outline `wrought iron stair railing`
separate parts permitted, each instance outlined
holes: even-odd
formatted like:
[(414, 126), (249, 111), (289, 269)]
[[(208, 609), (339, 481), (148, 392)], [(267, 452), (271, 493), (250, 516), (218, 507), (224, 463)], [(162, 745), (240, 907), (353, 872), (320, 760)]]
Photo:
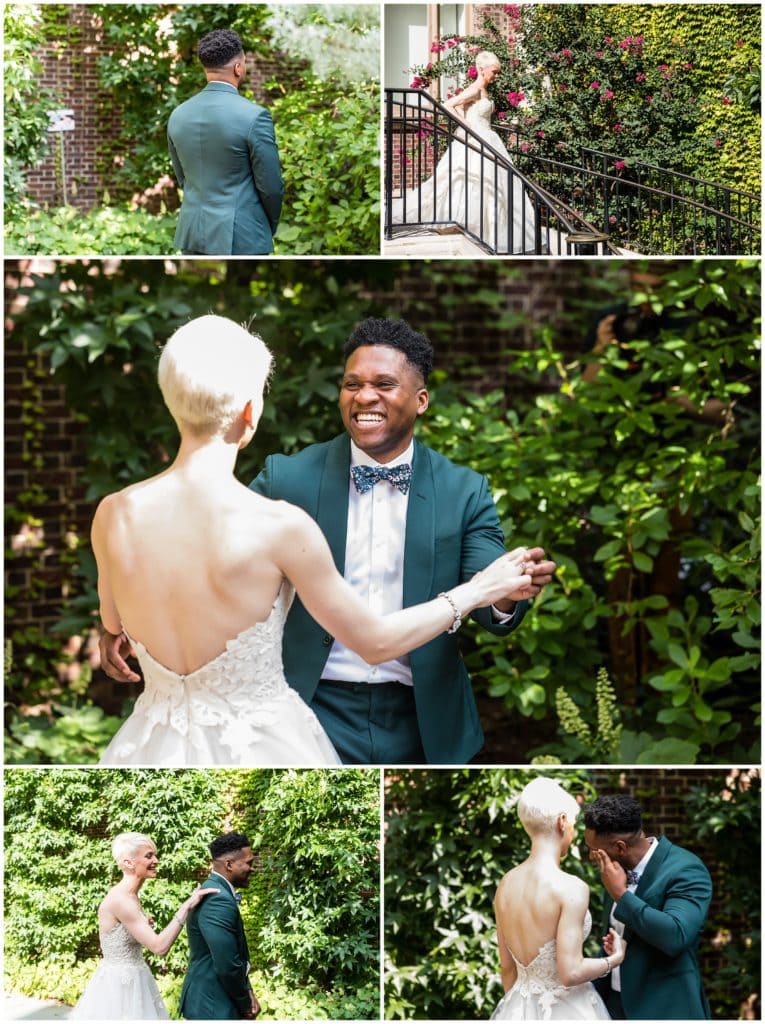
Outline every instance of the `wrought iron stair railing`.
[(411, 89), (386, 89), (385, 136), (385, 238), (389, 240), (397, 234), (413, 228), (457, 226), (488, 254), (515, 253), (528, 255), (585, 253), (594, 254), (609, 252), (608, 239), (571, 205), (526, 176), (509, 159), (425, 92)]
[(506, 137), (505, 145), (519, 167), (539, 184), (569, 204), (608, 235), (613, 246), (650, 255), (759, 255), (761, 251), (761, 199), (757, 195), (631, 158), (583, 146), (576, 147), (579, 163), (543, 156), (522, 147), (530, 145), (512, 128), (499, 126), (497, 130)]

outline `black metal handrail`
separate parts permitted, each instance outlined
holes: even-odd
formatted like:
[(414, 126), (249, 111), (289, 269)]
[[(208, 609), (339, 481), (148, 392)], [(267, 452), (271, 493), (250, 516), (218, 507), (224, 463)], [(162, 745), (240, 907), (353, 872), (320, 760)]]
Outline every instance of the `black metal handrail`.
[[(507, 147), (519, 164), (558, 196), (563, 197), (591, 221), (602, 226), (614, 245), (652, 255), (758, 255), (761, 248), (761, 199), (754, 194), (628, 157), (585, 146), (579, 147), (580, 161), (578, 165), (522, 150), (524, 140), (512, 127), (498, 126), (498, 132), (507, 134)], [(616, 163), (624, 164), (619, 173), (608, 171)]]
[[(412, 89), (386, 90), (385, 195), (385, 239), (408, 228), (426, 226), (456, 226), (488, 253), (544, 254), (554, 252), (595, 254), (609, 251), (606, 238), (573, 208), (521, 173), (509, 159), (425, 92)], [(412, 138), (427, 139), (427, 149), (417, 146), (417, 167), (409, 171), (406, 142)], [(401, 196), (394, 199), (393, 181), (396, 168), (402, 185)], [(422, 183), (427, 179), (429, 195), (423, 195)], [(412, 178), (413, 189), (407, 190), (407, 179)], [(432, 154), (432, 169), (427, 163)]]

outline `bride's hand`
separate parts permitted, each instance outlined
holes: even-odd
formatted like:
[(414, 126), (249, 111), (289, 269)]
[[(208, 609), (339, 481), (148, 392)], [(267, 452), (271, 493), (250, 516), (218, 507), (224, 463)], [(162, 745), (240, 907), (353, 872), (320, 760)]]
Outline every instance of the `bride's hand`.
[(532, 577), (528, 571), (532, 566), (525, 549), (521, 548), (502, 555), (484, 569), (474, 575), (469, 584), (476, 589), (477, 599), (475, 607), (483, 607), (491, 605), (503, 599), (521, 600), (525, 591), (532, 585)]
[(187, 910), (191, 909), (200, 903), (202, 899), (211, 894), (220, 892), (220, 889), (216, 888), (210, 888), (202, 889), (199, 884), (186, 902)]
[(613, 966), (618, 966), (624, 961), (627, 945), (623, 937), (618, 934), (612, 927), (604, 938), (603, 943), (607, 956), (614, 961)]

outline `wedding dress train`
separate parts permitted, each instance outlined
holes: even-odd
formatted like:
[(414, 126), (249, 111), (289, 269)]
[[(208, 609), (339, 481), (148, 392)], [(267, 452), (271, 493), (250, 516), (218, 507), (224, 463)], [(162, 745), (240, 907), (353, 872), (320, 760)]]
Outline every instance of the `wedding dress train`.
[(70, 1019), (91, 1020), (139, 1020), (170, 1019), (152, 974), (143, 957), (143, 947), (127, 930), (121, 922), (108, 932), (99, 936), (103, 957), (80, 999), (70, 1015)]
[[(516, 966), (517, 976), (515, 983), (505, 994), (492, 1014), (491, 1020), (609, 1020), (610, 1016), (601, 997), (590, 982), (568, 987), (564, 986), (558, 974), (556, 944), (554, 939), (543, 945), (534, 959), (527, 965), (522, 964), (507, 946)], [(588, 910), (585, 916), (583, 928), (585, 940), (591, 931), (592, 920)]]
[(132, 641), (144, 676), (144, 689), (132, 712), (107, 747), (101, 759), (101, 765), (155, 765), (176, 766), (199, 765), (299, 766), (340, 764), (339, 757), (314, 713), (285, 679), (282, 661), (282, 637), (285, 620), (294, 596), (294, 589), (284, 582), (268, 619), (258, 622), (227, 642), (225, 651), (187, 676), (178, 674), (159, 663), (139, 641)]
[[(534, 252), (536, 240), (534, 208), (525, 193), (522, 181), (517, 176), (512, 176), (512, 193), (508, 187), (509, 175), (506, 169), (498, 167), (495, 184), (494, 162), (489, 155), (482, 157), (477, 148), (470, 148), (456, 136), (436, 167), (434, 175), (400, 198), (393, 200), (392, 224), (454, 222), (466, 227), (499, 253), (515, 253)], [(494, 104), (489, 98), (481, 98), (468, 108), (465, 121), (477, 134), (509, 161), (510, 156), (498, 134), (490, 127)], [(509, 210), (512, 215), (512, 237), (509, 236)]]

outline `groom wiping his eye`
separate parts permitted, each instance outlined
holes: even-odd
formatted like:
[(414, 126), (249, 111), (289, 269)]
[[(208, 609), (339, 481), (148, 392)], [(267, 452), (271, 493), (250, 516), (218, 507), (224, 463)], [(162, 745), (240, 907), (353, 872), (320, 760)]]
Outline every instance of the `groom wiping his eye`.
[[(313, 445), (293, 456), (271, 455), (251, 488), (270, 498), (285, 500), (303, 508), (322, 527), (339, 571), (376, 612), (386, 613), (436, 597), (488, 565), (505, 550), (504, 538), (486, 478), (454, 463), (413, 439), (416, 420), (428, 409), (427, 381), (433, 358), (432, 344), (403, 321), (369, 318), (356, 326), (344, 348), (346, 362), (340, 388), (340, 412), (347, 432), (329, 442)], [(484, 737), (471, 687), (455, 634), (460, 622), (457, 614), (452, 630), (403, 657), (373, 667), (325, 632), (296, 598), (285, 627), (283, 650), (286, 678), (314, 710), (345, 764), (466, 763), (479, 751)], [(507, 635), (521, 624), (528, 602), (503, 601), (473, 613), (482, 626), (497, 635)], [(533, 598), (552, 578), (555, 566), (539, 547), (526, 550), (527, 569), (533, 580), (524, 598)]]

